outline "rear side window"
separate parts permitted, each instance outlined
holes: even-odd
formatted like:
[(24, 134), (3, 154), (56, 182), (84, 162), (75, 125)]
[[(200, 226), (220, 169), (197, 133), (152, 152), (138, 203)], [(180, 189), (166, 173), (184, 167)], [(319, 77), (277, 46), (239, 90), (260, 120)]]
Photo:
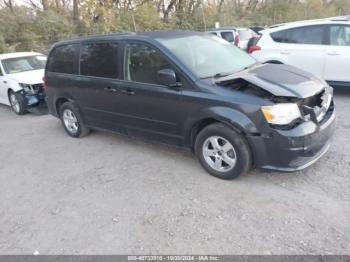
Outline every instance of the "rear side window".
[(80, 74), (83, 75), (100, 77), (111, 78), (118, 78), (118, 63), (117, 59), (118, 51), (118, 43), (92, 43), (83, 45), (81, 49), (80, 66)]
[(229, 31), (225, 31), (220, 33), (222, 37), (222, 38), (231, 43), (234, 42), (234, 37), (233, 32)]
[(304, 44), (322, 45), (323, 43), (323, 37), (324, 27), (322, 26), (308, 26), (306, 27), (302, 27), (284, 30), (277, 32), (271, 34), (271, 38), (272, 37), (274, 41), (283, 43)]
[(331, 25), (330, 28), (330, 45), (339, 46), (350, 46), (350, 28), (349, 26), (341, 25)]
[(77, 61), (79, 46), (76, 44), (71, 44), (69, 45), (59, 46), (54, 49), (51, 53), (48, 60), (47, 67), (47, 71), (52, 72), (64, 73), (69, 74), (77, 74)]

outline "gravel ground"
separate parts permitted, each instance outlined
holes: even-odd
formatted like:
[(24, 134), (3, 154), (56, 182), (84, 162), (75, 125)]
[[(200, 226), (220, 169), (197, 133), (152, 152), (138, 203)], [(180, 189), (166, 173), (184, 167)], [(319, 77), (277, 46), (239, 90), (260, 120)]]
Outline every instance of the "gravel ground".
[(308, 170), (296, 173), (272, 173), (255, 170), (237, 180), (225, 181), (209, 176), (200, 166), (193, 155), (188, 151), (126, 138), (118, 135), (100, 132), (95, 132), (83, 139), (73, 139), (66, 135), (58, 120), (48, 115), (39, 115), (28, 114), (18, 118), (6, 106), (0, 106), (0, 250), (1, 254), (88, 254), (192, 254), (350, 254), (350, 97), (350, 91), (338, 91), (336, 97), (338, 120), (334, 142), (328, 154)]

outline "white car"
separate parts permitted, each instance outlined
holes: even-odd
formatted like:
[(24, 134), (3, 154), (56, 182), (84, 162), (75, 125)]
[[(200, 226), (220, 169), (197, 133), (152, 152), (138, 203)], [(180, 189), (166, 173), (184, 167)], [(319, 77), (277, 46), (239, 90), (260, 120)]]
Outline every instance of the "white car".
[(208, 32), (222, 38), (231, 43), (234, 44), (240, 48), (244, 50), (247, 50), (249, 40), (254, 37), (255, 37), (259, 36), (254, 31), (248, 28), (244, 28), (226, 27), (219, 27), (221, 28), (210, 29)]
[(45, 103), (44, 98), (43, 82), (44, 70), (46, 62), (46, 58), (43, 54), (31, 52), (22, 52), (16, 53), (0, 54), (0, 103), (11, 106), (14, 112), (19, 115), (24, 114), (28, 108), (34, 107)]
[(292, 65), (309, 72), (328, 81), (332, 85), (349, 85), (350, 81), (350, 17), (334, 17), (332, 18), (295, 22), (274, 26), (266, 30), (262, 31), (262, 35), (255, 45), (250, 46), (248, 52), (259, 61), (263, 63), (279, 63)]
[(220, 37), (233, 44), (236, 44), (236, 38), (238, 34), (237, 31), (238, 30), (234, 27), (221, 27), (217, 28), (209, 29), (208, 32), (219, 37)]

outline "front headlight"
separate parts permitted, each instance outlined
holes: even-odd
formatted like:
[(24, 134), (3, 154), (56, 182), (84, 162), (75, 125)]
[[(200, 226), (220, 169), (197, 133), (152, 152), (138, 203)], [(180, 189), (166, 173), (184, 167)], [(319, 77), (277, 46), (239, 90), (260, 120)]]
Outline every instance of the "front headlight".
[(33, 91), (31, 87), (31, 85), (22, 83), (19, 83), (19, 84), (23, 89), (25, 92), (29, 93), (33, 93)]
[(298, 105), (294, 103), (279, 103), (281, 104), (277, 104), (270, 106), (262, 106), (261, 109), (264, 116), (268, 123), (276, 125), (286, 125), (291, 123), (292, 121), (301, 117), (301, 114)]

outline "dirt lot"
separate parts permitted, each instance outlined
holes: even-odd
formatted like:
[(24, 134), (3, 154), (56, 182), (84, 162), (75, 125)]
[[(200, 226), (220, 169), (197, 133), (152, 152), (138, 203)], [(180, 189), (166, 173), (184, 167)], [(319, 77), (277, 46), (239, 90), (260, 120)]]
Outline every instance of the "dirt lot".
[(207, 175), (190, 152), (169, 147), (132, 140), (118, 135), (96, 132), (83, 139), (73, 139), (66, 135), (58, 120), (48, 115), (41, 116), (29, 114), (18, 118), (6, 106), (0, 106), (0, 254), (31, 254), (36, 251), (42, 254), (131, 254), (139, 253), (166, 254), (204, 253), (229, 254), (350, 254), (350, 91), (337, 93), (336, 98), (338, 118), (334, 142), (328, 154), (311, 168), (302, 172), (285, 174), (253, 171), (235, 181), (223, 181)]

